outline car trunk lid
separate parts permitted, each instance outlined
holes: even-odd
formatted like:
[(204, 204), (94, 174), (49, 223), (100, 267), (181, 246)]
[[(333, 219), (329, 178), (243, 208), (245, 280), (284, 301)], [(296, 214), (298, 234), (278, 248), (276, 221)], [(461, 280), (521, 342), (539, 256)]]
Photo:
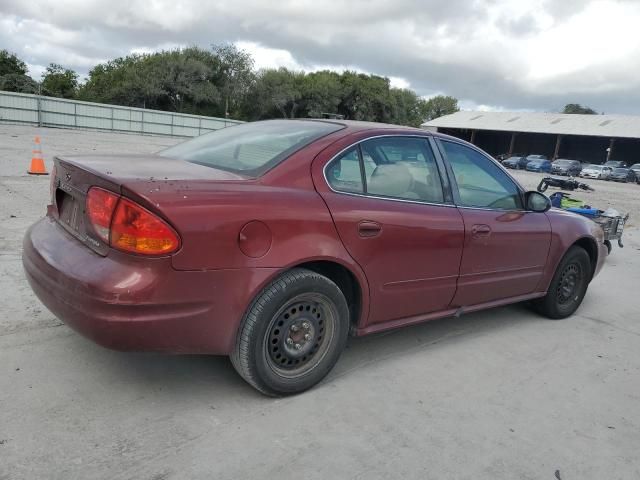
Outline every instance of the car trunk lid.
[(246, 180), (246, 177), (236, 174), (179, 160), (152, 155), (120, 156), (102, 156), (91, 156), (54, 157), (55, 166), (51, 182), (51, 203), (48, 212), (64, 229), (99, 255), (106, 256), (110, 247), (98, 238), (88, 220), (85, 205), (87, 193), (90, 188), (96, 186), (133, 199), (160, 216), (164, 216), (159, 204), (149, 201), (147, 193), (161, 190), (157, 185), (162, 184), (164, 196), (183, 188), (183, 182), (192, 182), (196, 180), (230, 182)]

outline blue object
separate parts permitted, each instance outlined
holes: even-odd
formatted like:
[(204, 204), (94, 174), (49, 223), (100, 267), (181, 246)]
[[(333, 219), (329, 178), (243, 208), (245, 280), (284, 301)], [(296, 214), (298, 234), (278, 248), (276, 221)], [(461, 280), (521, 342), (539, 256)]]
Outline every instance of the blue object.
[(561, 204), (563, 196), (563, 194), (559, 192), (556, 192), (549, 196), (552, 206), (557, 208), (561, 208)]
[(568, 208), (565, 210), (576, 213), (586, 216), (596, 217), (600, 215), (600, 210), (592, 208)]
[(549, 160), (539, 159), (534, 159), (526, 164), (526, 170), (530, 171), (539, 172), (551, 172), (551, 163)]

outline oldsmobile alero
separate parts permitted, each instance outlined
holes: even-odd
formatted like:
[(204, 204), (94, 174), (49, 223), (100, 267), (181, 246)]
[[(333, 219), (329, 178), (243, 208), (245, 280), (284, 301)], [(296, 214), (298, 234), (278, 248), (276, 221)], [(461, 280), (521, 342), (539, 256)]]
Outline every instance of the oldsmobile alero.
[(537, 192), (527, 192), (492, 158), (471, 144), (445, 135), (405, 127), (345, 121), (277, 120), (242, 124), (203, 135), (153, 155), (56, 157), (47, 215), (32, 226), (25, 235), (23, 261), (28, 280), (40, 300), (65, 323), (97, 343), (112, 349), (229, 355), (241, 376), (264, 394), (283, 395), (304, 391), (320, 381), (333, 368), (348, 338), (526, 300), (542, 314), (555, 319), (570, 316), (581, 303), (592, 278), (600, 271), (607, 253), (600, 230), (591, 220), (551, 207), (548, 198)]

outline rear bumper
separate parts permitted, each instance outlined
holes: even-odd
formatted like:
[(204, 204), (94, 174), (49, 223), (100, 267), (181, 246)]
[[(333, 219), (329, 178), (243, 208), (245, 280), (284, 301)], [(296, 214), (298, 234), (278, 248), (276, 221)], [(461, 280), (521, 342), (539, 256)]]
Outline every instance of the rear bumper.
[(76, 331), (107, 348), (130, 351), (159, 351), (173, 353), (229, 354), (233, 347), (238, 326), (248, 304), (258, 290), (274, 273), (274, 269), (247, 269), (196, 271), (177, 271), (172, 268), (170, 258), (144, 258), (112, 251), (105, 257), (99, 256), (70, 235), (51, 218), (46, 217), (30, 227), (24, 238), (23, 263), (27, 278), (36, 295), (51, 312)]

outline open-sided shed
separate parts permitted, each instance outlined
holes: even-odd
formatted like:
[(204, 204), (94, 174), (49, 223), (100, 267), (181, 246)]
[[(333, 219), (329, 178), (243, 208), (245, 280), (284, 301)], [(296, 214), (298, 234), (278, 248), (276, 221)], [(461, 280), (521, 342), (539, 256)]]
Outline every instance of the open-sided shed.
[(546, 154), (550, 159), (561, 158), (575, 159), (583, 162), (600, 163), (609, 160), (620, 160), (631, 164), (640, 162), (640, 116), (610, 115), (590, 115), (525, 112), (495, 112), (461, 111), (423, 123), (422, 127), (458, 137), (471, 142), (493, 155), (505, 154)]

